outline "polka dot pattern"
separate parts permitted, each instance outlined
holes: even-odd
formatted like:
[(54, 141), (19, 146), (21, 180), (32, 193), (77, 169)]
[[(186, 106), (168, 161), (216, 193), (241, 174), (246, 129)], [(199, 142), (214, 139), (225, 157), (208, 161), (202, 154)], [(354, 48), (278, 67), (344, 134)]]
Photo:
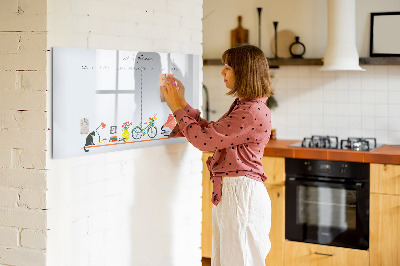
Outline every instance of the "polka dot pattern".
[(260, 98), (256, 99), (236, 99), (232, 104), (229, 110), (217, 122), (209, 122), (200, 117), (200, 111), (193, 109), (189, 104), (183, 109), (177, 110), (174, 115), (178, 123), (169, 137), (174, 137), (185, 136), (193, 146), (203, 151), (215, 151), (213, 156), (207, 160), (207, 166), (210, 172), (210, 177), (213, 184), (213, 193), (212, 200), (213, 204), (217, 205), (221, 199), (221, 181), (224, 176), (246, 176), (249, 178), (264, 182), (267, 178), (262, 167), (261, 160), (265, 146), (267, 145), (271, 128), (271, 123), (270, 112), (265, 103), (268, 98)]

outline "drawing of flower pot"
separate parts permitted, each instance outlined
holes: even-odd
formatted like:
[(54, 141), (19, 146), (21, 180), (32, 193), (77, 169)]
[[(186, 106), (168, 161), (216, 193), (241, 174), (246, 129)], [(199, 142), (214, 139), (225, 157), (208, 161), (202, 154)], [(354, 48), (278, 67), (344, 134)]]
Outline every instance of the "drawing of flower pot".
[(122, 139), (125, 143), (130, 138), (130, 134), (128, 128), (129, 130), (130, 125), (132, 125), (132, 122), (126, 122), (122, 124), (123, 131), (122, 135)]
[(123, 131), (122, 135), (122, 139), (125, 141), (126, 141), (130, 138), (130, 134), (128, 129), (127, 129)]

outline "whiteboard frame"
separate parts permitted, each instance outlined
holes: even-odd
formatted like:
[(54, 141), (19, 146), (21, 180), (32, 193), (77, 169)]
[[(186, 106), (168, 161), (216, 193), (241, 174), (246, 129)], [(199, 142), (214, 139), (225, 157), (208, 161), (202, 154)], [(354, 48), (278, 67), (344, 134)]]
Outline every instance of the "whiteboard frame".
[[(81, 95), (73, 96), (69, 90), (72, 86), (66, 87), (63, 83), (70, 78), (72, 79), (77, 77), (66, 77), (60, 78), (61, 72), (66, 70), (65, 62), (57, 58), (61, 51), (66, 52), (80, 51), (82, 56), (86, 52), (101, 51), (108, 52), (117, 50), (92, 49), (78, 48), (52, 47), (52, 152), (53, 159), (66, 158), (80, 156), (86, 156), (100, 153), (120, 151), (124, 150), (166, 145), (187, 142), (187, 139), (183, 137), (177, 138), (168, 138), (166, 134), (159, 138), (160, 127), (164, 122), (158, 120), (158, 135), (153, 139), (147, 139), (147, 135), (139, 141), (135, 141), (127, 143), (110, 143), (109, 146), (105, 145), (98, 145), (99, 148), (89, 147), (90, 152), (84, 152), (81, 148), (87, 147), (82, 143), (79, 151), (69, 151), (69, 146), (74, 144), (70, 139), (71, 133), (61, 122), (65, 121), (71, 112), (75, 112), (72, 108), (79, 108), (82, 104), (82, 97), (87, 101), (94, 98), (92, 96), (98, 92), (98, 88), (93, 90), (93, 86), (99, 86), (91, 84), (83, 78), (80, 78), (85, 84), (82, 88), (92, 87), (89, 92), (85, 92)], [(200, 75), (202, 66), (200, 55), (172, 53), (165, 53), (138, 51), (121, 51), (136, 53), (159, 54), (165, 66), (165, 55), (168, 55), (168, 60), (171, 58), (187, 58), (181, 61), (191, 84), (185, 85), (186, 94), (190, 95), (190, 99), (187, 99), (188, 103), (195, 109), (199, 109), (200, 99), (200, 91), (202, 87)], [(161, 103), (159, 94), (154, 93), (155, 101), (163, 105), (162, 110), (166, 110), (170, 111), (165, 102)], [(74, 129), (73, 134), (78, 131), (77, 129), (80, 122), (75, 115), (73, 122)], [(176, 62), (168, 61), (168, 71), (175, 71), (170, 68), (170, 63), (176, 67)], [(147, 115), (142, 122), (147, 122)], [(157, 90), (158, 88), (158, 77), (157, 75)], [(64, 55), (63, 59), (69, 58)], [(89, 127), (94, 127), (90, 123)], [(77, 132), (83, 136), (82, 132)], [(190, 57), (189, 61), (185, 60)], [(82, 120), (86, 116), (82, 116)], [(72, 122), (68, 122), (70, 126)]]

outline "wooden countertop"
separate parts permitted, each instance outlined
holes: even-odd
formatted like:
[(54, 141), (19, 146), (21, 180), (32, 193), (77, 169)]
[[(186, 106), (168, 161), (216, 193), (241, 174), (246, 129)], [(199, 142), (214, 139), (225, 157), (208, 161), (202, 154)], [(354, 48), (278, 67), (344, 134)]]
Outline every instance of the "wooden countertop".
[(264, 151), (264, 156), (271, 156), (291, 158), (309, 159), (324, 160), (345, 161), (358, 162), (373, 163), (396, 164), (400, 164), (400, 145), (384, 145), (378, 148), (368, 152), (362, 151), (340, 150), (310, 148), (290, 147), (289, 145), (302, 141), (300, 140), (270, 140)]

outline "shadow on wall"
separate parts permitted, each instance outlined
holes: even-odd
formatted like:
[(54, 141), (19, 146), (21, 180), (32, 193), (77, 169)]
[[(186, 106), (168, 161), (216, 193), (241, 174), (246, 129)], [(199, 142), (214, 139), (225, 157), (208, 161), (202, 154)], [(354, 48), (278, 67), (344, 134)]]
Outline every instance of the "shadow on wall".
[[(128, 180), (132, 177), (134, 185), (130, 187), (132, 191), (125, 191), (129, 204), (127, 218), (127, 227), (130, 232), (129, 239), (130, 244), (126, 253), (130, 258), (130, 265), (169, 265), (173, 266), (184, 260), (180, 250), (185, 246), (189, 248), (187, 241), (189, 236), (182, 234), (181, 222), (189, 222), (181, 219), (188, 212), (181, 206), (188, 206), (180, 200), (185, 195), (186, 191), (182, 186), (182, 179), (187, 178), (191, 171), (191, 162), (185, 159), (185, 154), (191, 153), (187, 143), (157, 146), (135, 150), (132, 161), (127, 164), (133, 166), (132, 176), (127, 176)], [(140, 110), (135, 110), (135, 117), (138, 121), (145, 122), (145, 118), (153, 114), (153, 105), (142, 105), (142, 99), (159, 98), (159, 74), (163, 72), (160, 55), (154, 53), (141, 52), (137, 54), (142, 58), (140, 62), (136, 61), (135, 68), (140, 67), (147, 71), (135, 71), (135, 88), (141, 88), (136, 101), (136, 106), (142, 106)], [(172, 61), (169, 69), (163, 71), (173, 71), (174, 75), (184, 83), (188, 77), (178, 70), (176, 64)], [(146, 86), (142, 87), (143, 81), (146, 81)], [(147, 62), (145, 58), (153, 58)], [(190, 69), (187, 73), (191, 73)]]
[[(186, 148), (188, 144), (182, 144), (168, 145), (160, 147), (141, 149), (138, 155), (141, 159), (135, 160), (134, 165), (135, 190), (133, 193), (132, 206), (130, 210), (131, 246), (131, 265), (176, 265), (173, 261), (179, 259), (177, 250), (180, 239), (176, 239), (181, 234), (176, 230), (180, 230), (178, 218), (174, 213), (182, 213), (186, 210), (180, 210), (179, 198), (183, 191), (179, 187), (180, 178), (184, 178), (182, 171), (183, 164)], [(160, 149), (164, 149), (161, 152), (157, 153)]]

